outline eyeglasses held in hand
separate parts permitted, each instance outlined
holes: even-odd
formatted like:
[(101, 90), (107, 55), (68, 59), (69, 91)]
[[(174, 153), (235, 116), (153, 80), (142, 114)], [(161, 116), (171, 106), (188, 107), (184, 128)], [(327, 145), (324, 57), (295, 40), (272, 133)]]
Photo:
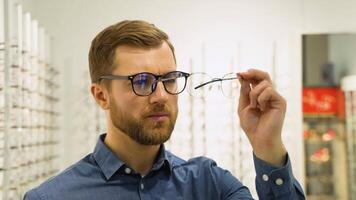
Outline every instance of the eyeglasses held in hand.
[(164, 86), (166, 92), (173, 95), (176, 95), (184, 91), (185, 87), (186, 87), (187, 79), (191, 74), (179, 71), (173, 71), (167, 73), (163, 75), (156, 75), (152, 73), (147, 72), (143, 72), (128, 76), (112, 75), (108, 75), (100, 76), (98, 81), (101, 81), (102, 79), (113, 80), (130, 80), (132, 87), (134, 93), (139, 96), (148, 96), (156, 90), (158, 82), (162, 82)]
[(238, 93), (240, 85), (236, 73), (229, 73), (225, 75), (221, 78), (211, 78), (208, 74), (201, 72), (195, 72), (197, 73), (192, 73), (189, 78), (188, 85), (188, 90), (191, 96), (200, 98), (204, 98), (205, 97), (207, 92), (211, 91), (213, 87), (213, 83), (220, 82), (220, 83), (221, 84), (217, 85), (219, 90), (220, 89), (225, 97), (230, 98), (234, 97)]

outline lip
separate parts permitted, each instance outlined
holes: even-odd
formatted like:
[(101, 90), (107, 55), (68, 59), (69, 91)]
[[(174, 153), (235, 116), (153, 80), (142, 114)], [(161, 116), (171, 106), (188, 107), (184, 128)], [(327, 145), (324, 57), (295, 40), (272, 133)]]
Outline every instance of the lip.
[(148, 117), (164, 117), (164, 116), (168, 117), (169, 116), (168, 113), (160, 112), (156, 112), (158, 113), (153, 113), (148, 115)]
[(160, 112), (156, 112), (158, 113), (153, 113), (147, 116), (149, 117), (146, 117), (155, 121), (161, 121), (165, 120), (169, 118), (169, 114), (168, 113)]

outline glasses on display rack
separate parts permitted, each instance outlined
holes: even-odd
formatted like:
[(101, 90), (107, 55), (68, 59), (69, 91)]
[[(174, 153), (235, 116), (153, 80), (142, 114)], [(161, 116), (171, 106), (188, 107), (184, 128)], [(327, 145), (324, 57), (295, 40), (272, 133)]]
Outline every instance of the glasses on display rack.
[(188, 85), (189, 89), (188, 90), (190, 94), (191, 95), (195, 97), (202, 98), (204, 98), (206, 93), (212, 90), (214, 85), (214, 83), (218, 82), (221, 84), (217, 85), (218, 89), (222, 91), (223, 95), (228, 98), (232, 98), (236, 96), (240, 87), (240, 84), (238, 80), (238, 76), (234, 73), (230, 73), (226, 74), (221, 78), (212, 78), (207, 74), (203, 72), (195, 72), (197, 73), (192, 73), (189, 78)]
[(101, 76), (98, 81), (101, 81), (102, 79), (113, 80), (130, 80), (131, 82), (132, 88), (135, 94), (139, 96), (148, 96), (156, 90), (158, 82), (162, 82), (166, 91), (170, 94), (175, 95), (182, 93), (186, 86), (187, 80), (190, 75), (191, 74), (179, 71), (173, 71), (162, 75), (156, 75), (148, 72), (144, 72), (136, 74), (129, 76), (109, 75)]

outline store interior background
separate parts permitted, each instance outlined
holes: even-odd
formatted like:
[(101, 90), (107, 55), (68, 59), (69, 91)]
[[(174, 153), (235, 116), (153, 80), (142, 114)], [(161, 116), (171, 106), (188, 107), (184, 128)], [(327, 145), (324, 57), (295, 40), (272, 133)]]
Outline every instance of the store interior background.
[[(91, 40), (101, 30), (109, 25), (125, 19), (143, 19), (153, 23), (168, 33), (176, 49), (178, 67), (183, 70), (205, 71), (212, 76), (219, 77), (231, 71), (242, 71), (252, 67), (267, 71), (273, 76), (277, 90), (287, 99), (288, 107), (283, 134), (283, 138), (291, 158), (295, 177), (304, 185), (305, 179), (305, 162), (303, 141), (302, 90), (302, 35), (311, 34), (349, 34), (356, 33), (356, 1), (348, 0), (308, 0), (273, 0), (267, 1), (255, 0), (247, 1), (239, 0), (205, 1), (198, 0), (168, 1), (161, 0), (145, 1), (134, 0), (130, 1), (114, 0), (89, 1), (81, 0), (72, 1), (68, 0), (55, 1), (40, 0), (13, 0), (22, 5), (24, 11), (29, 12), (47, 31), (52, 36), (51, 63), (60, 70), (59, 108), (60, 114), (60, 169), (64, 169), (92, 151), (100, 131), (106, 130), (101, 124), (88, 129), (89, 124), (96, 123), (98, 116), (103, 120), (104, 115), (98, 112), (89, 93), (88, 54)], [(172, 151), (185, 158), (204, 154), (216, 160), (218, 164), (232, 171), (240, 178), (244, 173), (243, 182), (249, 186), (254, 194), (254, 175), (251, 150), (243, 136), (237, 146), (223, 145), (238, 137), (233, 132), (243, 135), (239, 128), (229, 129), (227, 122), (238, 123), (236, 119), (231, 117), (235, 103), (219, 96), (216, 90), (214, 96), (206, 101), (205, 124), (205, 144), (196, 139), (195, 143), (191, 142), (192, 136), (184, 133), (189, 131), (187, 126), (190, 106), (187, 102), (189, 98), (183, 94), (180, 103), (182, 108), (172, 140), (167, 144)], [(344, 36), (344, 43), (332, 43), (341, 49), (332, 53), (337, 59), (356, 52), (356, 38)], [(348, 74), (356, 74), (356, 58), (351, 58), (346, 66)], [(240, 149), (243, 144), (243, 150), (238, 157), (230, 157)], [(318, 77), (317, 73), (311, 72), (309, 77), (315, 81)], [(202, 121), (196, 116), (193, 121), (200, 126)], [(216, 123), (217, 114), (222, 123)], [(222, 109), (216, 105), (227, 105)], [(335, 69), (340, 69), (336, 62)], [(238, 164), (231, 162), (235, 159)], [(334, 37), (330, 37), (331, 44)], [(199, 131), (199, 126), (194, 129)]]
[(302, 39), (303, 75), (303, 131), (305, 158), (305, 188), (309, 199), (348, 199), (348, 195), (352, 199), (355, 195), (354, 184), (355, 180), (354, 169), (355, 161), (353, 157), (354, 153), (354, 144), (353, 133), (348, 125), (352, 124), (352, 115), (350, 115), (350, 93), (346, 87), (352, 86), (355, 91), (356, 83), (345, 83), (349, 76), (355, 65), (355, 60), (352, 52), (356, 51), (356, 35), (350, 33), (346, 34), (342, 33), (332, 33), (330, 34), (305, 34)]

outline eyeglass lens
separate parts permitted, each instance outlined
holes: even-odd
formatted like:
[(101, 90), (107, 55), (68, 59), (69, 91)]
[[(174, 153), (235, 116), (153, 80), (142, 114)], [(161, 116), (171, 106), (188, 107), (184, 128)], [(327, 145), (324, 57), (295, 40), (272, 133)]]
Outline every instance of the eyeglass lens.
[[(145, 96), (150, 94), (154, 92), (156, 88), (159, 81), (159, 80), (156, 79), (155, 75), (148, 73), (142, 73), (135, 75), (132, 80), (132, 83), (134, 91), (137, 95), (140, 95)], [(160, 81), (162, 81), (164, 85), (165, 90), (169, 93), (172, 94), (177, 94), (183, 91), (185, 87), (186, 83), (186, 78), (182, 72), (175, 71), (166, 74), (161, 77)]]

